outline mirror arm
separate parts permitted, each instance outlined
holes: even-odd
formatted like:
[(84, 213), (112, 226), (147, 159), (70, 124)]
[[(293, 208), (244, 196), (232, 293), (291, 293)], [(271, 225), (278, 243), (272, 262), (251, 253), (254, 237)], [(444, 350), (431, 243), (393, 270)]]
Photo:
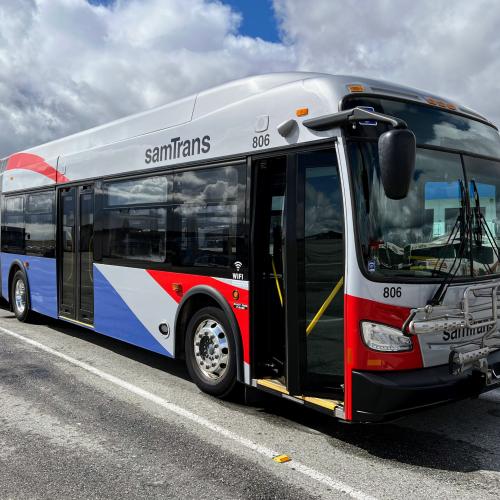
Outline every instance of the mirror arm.
[(357, 107), (349, 110), (314, 118), (308, 119), (303, 121), (302, 124), (309, 129), (317, 131), (325, 131), (344, 124), (370, 120), (374, 120), (390, 124), (395, 129), (408, 129), (406, 122), (398, 118), (380, 113), (368, 111)]

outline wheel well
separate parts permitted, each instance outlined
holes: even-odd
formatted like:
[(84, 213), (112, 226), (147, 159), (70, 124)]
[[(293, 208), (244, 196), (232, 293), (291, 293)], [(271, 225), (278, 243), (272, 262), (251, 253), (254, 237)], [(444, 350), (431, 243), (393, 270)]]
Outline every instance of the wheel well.
[(215, 299), (208, 295), (203, 293), (198, 293), (188, 298), (182, 306), (182, 308), (179, 312), (175, 327), (175, 357), (182, 359), (185, 357), (184, 348), (186, 329), (190, 319), (195, 312), (205, 307), (215, 307), (222, 310), (221, 306)]

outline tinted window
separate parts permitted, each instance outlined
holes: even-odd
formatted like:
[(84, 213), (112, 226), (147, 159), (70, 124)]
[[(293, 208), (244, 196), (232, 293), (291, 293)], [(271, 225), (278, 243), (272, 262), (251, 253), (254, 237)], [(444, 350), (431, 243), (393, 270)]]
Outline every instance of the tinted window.
[(107, 183), (103, 186), (104, 195), (102, 251), (105, 258), (149, 262), (166, 262), (166, 240), (167, 210), (165, 205), (168, 199), (170, 177), (164, 176), (151, 177)]
[(175, 205), (171, 207), (172, 226), (169, 232), (169, 248), (173, 256), (173, 262), (176, 266), (203, 268), (232, 268), (235, 261), (245, 261), (245, 248), (242, 229), (244, 220), (246, 167), (241, 165), (186, 172), (175, 175), (174, 188)]
[[(344, 109), (359, 106), (367, 107), (379, 112), (398, 117), (404, 120), (415, 134), (417, 139), (417, 143), (461, 150), (493, 157), (500, 157), (500, 135), (496, 129), (481, 122), (471, 119), (430, 106), (414, 103), (396, 101), (388, 99), (382, 99), (363, 97), (351, 97), (345, 102)], [(387, 129), (387, 125), (378, 122), (377, 126), (367, 125), (349, 129), (349, 135), (360, 137), (378, 138), (381, 132)]]
[(106, 200), (105, 203), (107, 207), (137, 204), (138, 205), (167, 203), (167, 188), (168, 184), (166, 175), (146, 178), (122, 181), (109, 183), (104, 186), (105, 196)]
[(343, 212), (341, 186), (335, 153), (331, 151), (318, 151), (298, 155), (298, 165), (305, 175), (304, 226), (304, 287), (306, 303), (306, 318), (308, 326), (312, 325), (312, 320), (324, 306), (328, 297), (337, 289), (336, 294), (306, 336), (308, 376), (311, 383), (318, 383), (334, 376), (343, 377), (344, 331), (344, 306), (343, 293), (340, 289), (344, 273)]
[(103, 230), (103, 256), (109, 258), (134, 260), (152, 262), (164, 262), (166, 257), (166, 207), (149, 207), (147, 208), (130, 208), (108, 209), (104, 211)]
[(26, 223), (25, 242), (26, 254), (48, 257), (55, 257), (55, 234), (54, 211), (54, 192), (34, 194), (26, 196), (26, 212), (25, 219)]
[(14, 253), (24, 253), (24, 197), (22, 196), (5, 198), (2, 226), (2, 251)]

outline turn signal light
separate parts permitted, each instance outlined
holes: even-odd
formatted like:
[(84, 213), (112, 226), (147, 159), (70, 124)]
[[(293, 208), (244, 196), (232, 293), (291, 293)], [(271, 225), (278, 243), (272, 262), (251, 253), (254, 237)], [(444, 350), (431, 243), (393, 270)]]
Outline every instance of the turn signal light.
[(302, 107), (304, 108), (298, 108), (296, 111), (296, 116), (298, 117), (307, 116), (309, 113), (309, 109), (306, 107)]
[(359, 84), (350, 84), (347, 86), (349, 91), (352, 93), (359, 92), (363, 92), (365, 91), (365, 87), (363, 85)]
[(175, 293), (182, 294), (183, 290), (182, 284), (177, 283), (173, 283), (172, 285), (172, 289)]

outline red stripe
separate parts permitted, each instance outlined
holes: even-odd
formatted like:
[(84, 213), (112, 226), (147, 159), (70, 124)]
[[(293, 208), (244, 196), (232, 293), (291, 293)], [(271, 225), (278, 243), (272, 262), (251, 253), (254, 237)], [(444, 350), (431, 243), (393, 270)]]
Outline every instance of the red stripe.
[(417, 369), (423, 367), (423, 361), (418, 339), (413, 337), (413, 350), (406, 352), (380, 352), (371, 350), (366, 346), (361, 338), (360, 329), (360, 323), (364, 320), (373, 321), (391, 326), (400, 329), (410, 313), (409, 308), (382, 303), (345, 294), (344, 298), (345, 332), (345, 403), (346, 419), (350, 420), (352, 416), (352, 370), (380, 371)]
[(8, 161), (6, 170), (22, 169), (32, 171), (41, 174), (57, 183), (64, 183), (70, 180), (55, 168), (44, 161), (44, 159), (36, 155), (25, 153), (18, 153), (11, 156)]
[[(233, 311), (237, 321), (240, 330), (243, 349), (243, 356), (246, 363), (250, 363), (249, 314), (249, 309), (236, 309), (233, 304), (236, 302), (242, 304), (249, 305), (249, 294), (248, 290), (222, 282), (214, 278), (203, 276), (152, 270), (147, 270), (150, 276), (179, 304), (184, 294), (197, 285), (206, 285), (218, 291), (225, 299)], [(178, 293), (173, 291), (173, 284), (178, 284), (182, 286), (182, 292)], [(236, 289), (239, 295), (238, 301), (233, 298), (233, 293)]]

